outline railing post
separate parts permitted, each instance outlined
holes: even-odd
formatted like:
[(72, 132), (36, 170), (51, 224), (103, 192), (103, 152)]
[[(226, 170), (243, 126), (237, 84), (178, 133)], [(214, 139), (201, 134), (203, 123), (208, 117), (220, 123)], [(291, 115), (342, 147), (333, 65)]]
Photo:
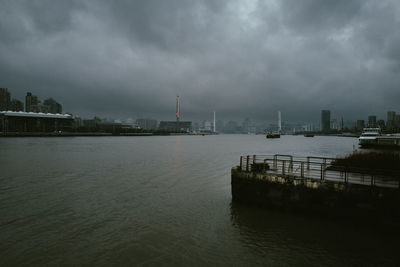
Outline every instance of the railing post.
[(273, 164), (275, 169), (277, 169), (277, 155), (274, 155), (274, 164)]
[(246, 172), (249, 172), (249, 160), (250, 156), (248, 155), (247, 154), (246, 161)]
[(293, 156), (290, 156), (290, 163), (289, 168), (292, 173), (293, 171)]
[(263, 173), (267, 172), (266, 171), (266, 163), (267, 159), (264, 159), (263, 169)]
[(256, 162), (256, 155), (253, 155), (253, 164), (257, 163)]
[(301, 162), (301, 178), (304, 178), (304, 162)]
[(321, 163), (321, 180), (325, 179), (324, 178), (323, 171), (323, 166)]
[(285, 175), (285, 160), (283, 160), (282, 163), (282, 175)]
[(242, 172), (242, 168), (243, 164), (242, 162), (243, 160), (243, 156), (240, 156), (240, 169)]
[(307, 157), (307, 170), (310, 170), (310, 157)]

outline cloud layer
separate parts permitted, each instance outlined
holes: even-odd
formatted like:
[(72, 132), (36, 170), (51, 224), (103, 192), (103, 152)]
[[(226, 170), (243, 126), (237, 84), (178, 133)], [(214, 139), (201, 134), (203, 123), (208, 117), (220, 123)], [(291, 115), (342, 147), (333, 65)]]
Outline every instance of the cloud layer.
[(212, 111), (216, 110), (220, 118), (240, 118), (249, 117), (259, 120), (270, 120), (276, 117), (276, 111), (281, 110), (287, 120), (318, 120), (321, 109), (331, 109), (334, 113), (351, 119), (364, 118), (370, 114), (384, 115), (387, 110), (400, 110), (400, 5), (398, 1), (353, 0), (323, 1), (312, 0), (292, 1), (205, 1), (152, 0), (140, 1), (51, 1), (53, 0), (0, 1), (0, 86), (9, 88), (14, 96), (22, 99), (28, 90), (42, 98), (52, 96), (63, 104), (65, 110), (86, 116), (149, 117), (160, 119), (174, 119), (175, 93), (181, 94), (183, 117), (187, 119), (211, 118)]

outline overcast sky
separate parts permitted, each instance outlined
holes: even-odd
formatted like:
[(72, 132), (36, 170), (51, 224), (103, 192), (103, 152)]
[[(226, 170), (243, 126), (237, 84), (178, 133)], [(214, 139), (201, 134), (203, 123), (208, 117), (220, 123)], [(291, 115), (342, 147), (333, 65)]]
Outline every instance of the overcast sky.
[(42, 99), (52, 97), (63, 104), (64, 111), (88, 117), (96, 115), (120, 118), (152, 117), (158, 119), (174, 119), (176, 93), (181, 95), (182, 117), (187, 120), (212, 119), (213, 109), (221, 119), (250, 117), (256, 120), (276, 120), (276, 111), (281, 110), (283, 119), (289, 121), (319, 121), (321, 109), (330, 109), (333, 114), (349, 119), (366, 118), (370, 113), (386, 118), (386, 110), (400, 111), (400, 0), (337, 0), (333, 1), (301, 0), (264, 1), (180, 0), (110, 1), (0, 0), (0, 87), (7, 87), (13, 96), (22, 100), (28, 90)]

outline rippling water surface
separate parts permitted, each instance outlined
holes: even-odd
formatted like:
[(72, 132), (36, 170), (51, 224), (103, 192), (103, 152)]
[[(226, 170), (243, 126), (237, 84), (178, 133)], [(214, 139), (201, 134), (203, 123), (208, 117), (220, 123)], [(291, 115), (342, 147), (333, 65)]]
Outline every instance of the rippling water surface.
[(167, 265), (202, 266), (206, 265), (267, 266), (351, 266), (396, 265), (398, 257), (398, 243), (391, 233), (358, 225), (235, 205), (231, 204), (230, 181), (230, 168), (238, 164), (240, 155), (249, 154), (280, 154), (334, 156), (351, 153), (357, 142), (356, 138), (284, 136), (279, 139), (267, 139), (262, 135), (218, 135), (212, 136), (116, 137), (48, 138), (0, 138), (0, 266), (86, 265), (97, 266), (121, 265), (160, 266)]

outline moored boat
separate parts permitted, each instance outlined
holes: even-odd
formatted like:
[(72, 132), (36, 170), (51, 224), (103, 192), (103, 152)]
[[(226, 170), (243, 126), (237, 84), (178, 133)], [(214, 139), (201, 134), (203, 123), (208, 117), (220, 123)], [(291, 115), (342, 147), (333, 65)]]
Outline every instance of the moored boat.
[(377, 138), (382, 135), (381, 134), (380, 128), (364, 128), (359, 138), (359, 145), (362, 147), (373, 146), (377, 145)]
[(280, 133), (276, 132), (268, 132), (266, 136), (266, 138), (280, 138)]

